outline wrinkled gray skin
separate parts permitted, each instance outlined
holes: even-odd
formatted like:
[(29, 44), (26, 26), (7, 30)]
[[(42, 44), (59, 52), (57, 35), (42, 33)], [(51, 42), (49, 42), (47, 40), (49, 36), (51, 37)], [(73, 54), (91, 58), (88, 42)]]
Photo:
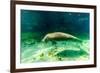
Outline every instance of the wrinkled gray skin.
[(45, 35), (45, 36), (42, 40), (42, 42), (44, 42), (48, 40), (56, 40), (54, 39), (58, 40), (58, 39), (62, 40), (62, 39), (66, 40), (70, 39), (78, 41), (82, 41), (82, 40), (70, 34), (61, 32), (52, 32), (54, 33), (49, 33)]

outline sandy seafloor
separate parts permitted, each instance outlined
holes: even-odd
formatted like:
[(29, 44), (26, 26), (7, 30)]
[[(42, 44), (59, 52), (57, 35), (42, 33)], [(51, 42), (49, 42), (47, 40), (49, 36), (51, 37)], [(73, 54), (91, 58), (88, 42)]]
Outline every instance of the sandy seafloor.
[(21, 36), (21, 53), (20, 51), (21, 55), (21, 63), (29, 63), (44, 62), (50, 62), (65, 61), (72, 61), (89, 60), (89, 38), (84, 37), (84, 35), (78, 35), (78, 39), (79, 37), (82, 41), (83, 42), (73, 41), (75, 40), (70, 40), (56, 41), (56, 44), (53, 44), (52, 41), (45, 42), (41, 42), (42, 39), (39, 39), (40, 41), (35, 40), (39, 38), (33, 36), (35, 35), (31, 32), (25, 32), (27, 33), (22, 33)]

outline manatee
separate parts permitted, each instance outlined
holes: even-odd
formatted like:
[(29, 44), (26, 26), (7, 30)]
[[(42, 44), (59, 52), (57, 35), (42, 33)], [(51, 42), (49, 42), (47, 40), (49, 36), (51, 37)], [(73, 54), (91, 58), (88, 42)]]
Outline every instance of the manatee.
[(49, 40), (69, 40), (69, 39), (78, 41), (82, 42), (82, 40), (70, 34), (61, 32), (52, 32), (54, 33), (50, 33), (46, 34), (42, 40), (43, 42)]

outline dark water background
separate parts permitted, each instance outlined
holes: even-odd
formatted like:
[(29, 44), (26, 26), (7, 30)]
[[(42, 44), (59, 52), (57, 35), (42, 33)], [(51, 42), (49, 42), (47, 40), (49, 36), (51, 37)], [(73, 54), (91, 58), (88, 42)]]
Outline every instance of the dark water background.
[(83, 34), (87, 34), (88, 38), (89, 36), (89, 16), (90, 18), (89, 13), (85, 13), (73, 12), (60, 12), (46, 11), (42, 11), (26, 10), (21, 10), (21, 32), (36, 32), (38, 34), (42, 34), (38, 36), (43, 36), (48, 33), (53, 32), (62, 32), (74, 34), (79, 34), (77, 35)]

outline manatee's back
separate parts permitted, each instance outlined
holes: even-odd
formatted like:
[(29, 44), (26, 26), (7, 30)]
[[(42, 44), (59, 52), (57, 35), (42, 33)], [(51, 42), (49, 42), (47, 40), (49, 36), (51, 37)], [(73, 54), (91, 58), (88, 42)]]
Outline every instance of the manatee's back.
[(49, 40), (65, 40), (72, 39), (76, 40), (81, 41), (80, 39), (74, 36), (67, 33), (59, 32), (52, 32), (54, 33), (50, 33), (45, 36), (42, 40), (42, 41)]

